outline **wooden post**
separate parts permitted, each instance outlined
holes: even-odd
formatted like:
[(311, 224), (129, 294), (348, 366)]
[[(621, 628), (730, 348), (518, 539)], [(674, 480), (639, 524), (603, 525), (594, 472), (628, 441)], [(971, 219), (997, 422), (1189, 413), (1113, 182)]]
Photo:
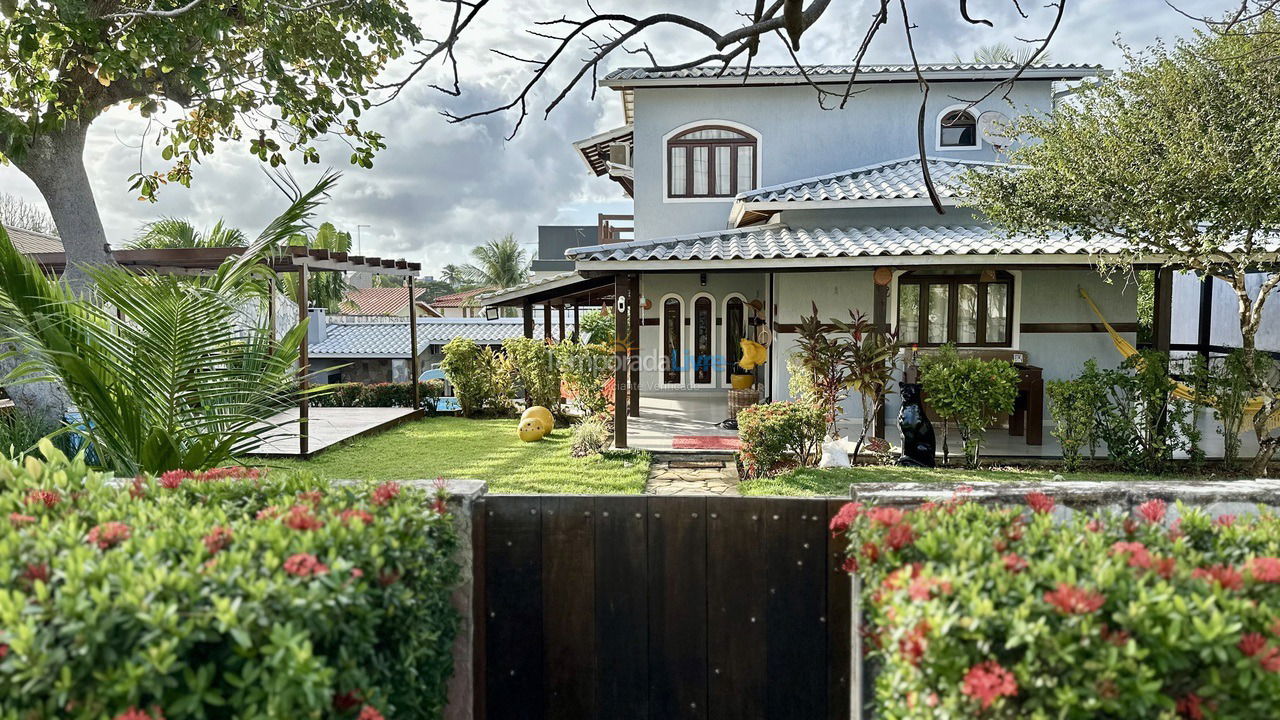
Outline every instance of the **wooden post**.
[[(888, 282), (882, 285), (877, 277), (873, 285), (873, 325), (882, 332), (889, 332), (890, 326), (887, 315), (887, 311), (889, 296), (889, 287)], [(886, 409), (883, 402), (877, 409), (874, 425), (874, 437), (881, 439), (885, 438), (886, 426)], [(889, 279), (893, 278), (890, 272)]]
[(559, 330), (558, 341), (563, 342), (565, 338), (566, 328), (566, 314), (564, 301), (558, 307), (558, 320)]
[(553, 332), (551, 309), (550, 301), (545, 301), (543, 307), (543, 336), (544, 340), (551, 340)]
[(411, 381), (413, 390), (413, 408), (416, 410), (421, 408), (421, 403), (419, 383), (420, 368), (417, 347), (417, 314), (415, 288), (415, 278), (411, 275), (408, 279), (409, 298), (410, 354), (411, 352), (410, 367)]
[(580, 320), (581, 314), (580, 306), (575, 301), (574, 308), (574, 340), (577, 342), (581, 342)]
[(525, 299), (522, 307), (523, 329), (524, 338), (533, 338), (533, 331), (534, 327), (532, 305), (531, 300)]
[[(299, 365), (300, 376), (299, 387), (302, 394), (299, 403), (299, 454), (304, 459), (309, 455), (309, 435), (308, 431), (309, 411), (309, 398), (307, 394), (309, 387), (309, 333), (304, 333), (300, 340)], [(309, 270), (306, 264), (299, 266), (298, 275), (297, 302), (300, 322), (305, 323), (309, 320), (308, 301), (308, 282)]]
[(1153, 321), (1153, 339), (1154, 349), (1166, 353), (1170, 351), (1171, 333), (1172, 285), (1173, 268), (1163, 267), (1156, 270), (1154, 294)]
[(1197, 338), (1198, 352), (1203, 358), (1208, 359), (1212, 343), (1213, 278), (1208, 275), (1202, 275), (1198, 319), (1198, 329)]
[(640, 304), (640, 277), (638, 273), (633, 273), (629, 275), (628, 292), (628, 316), (629, 320), (628, 343), (629, 389), (629, 405), (628, 414), (632, 417), (639, 417), (640, 413), (639, 407), (640, 399), (639, 387), (640, 383), (640, 365), (639, 358), (641, 319), (642, 311)]
[[(627, 409), (628, 359), (627, 346), (621, 338), (615, 337), (614, 342), (615, 383), (614, 402), (615, 430), (615, 447), (621, 449), (628, 448), (627, 431)], [(615, 298), (626, 298), (626, 275), (615, 274), (614, 291)], [(617, 332), (624, 328), (622, 313), (617, 313), (615, 320)]]

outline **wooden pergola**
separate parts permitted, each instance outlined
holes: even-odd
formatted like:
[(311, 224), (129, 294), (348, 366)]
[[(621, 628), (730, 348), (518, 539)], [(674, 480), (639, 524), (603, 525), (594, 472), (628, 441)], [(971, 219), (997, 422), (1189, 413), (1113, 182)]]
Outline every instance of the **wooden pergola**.
[[(358, 272), (407, 278), (410, 298), (414, 295), (416, 277), (420, 272), (422, 264), (403, 260), (360, 255), (298, 246), (287, 246), (281, 254), (265, 257), (262, 262), (276, 275), (294, 273), (298, 275), (297, 301), (300, 323), (308, 319), (308, 279), (312, 272)], [(121, 266), (139, 271), (150, 271), (167, 274), (199, 276), (213, 273), (226, 259), (245, 253), (246, 247), (217, 247), (213, 248), (184, 248), (108, 250), (113, 260)], [(299, 344), (299, 371), (302, 396), (299, 402), (299, 454), (305, 458), (309, 453), (308, 422), (310, 403), (305, 391), (311, 386), (308, 374), (310, 367), (308, 341), (304, 335)], [(417, 345), (417, 303), (409, 302), (409, 311), (411, 376), (413, 380), (413, 409), (421, 409), (421, 400), (417, 379), (420, 373)], [(65, 253), (45, 253), (28, 256), (49, 273), (60, 275), (66, 268)], [(268, 323), (270, 336), (274, 342), (276, 334), (275, 282), (273, 278), (268, 301)]]

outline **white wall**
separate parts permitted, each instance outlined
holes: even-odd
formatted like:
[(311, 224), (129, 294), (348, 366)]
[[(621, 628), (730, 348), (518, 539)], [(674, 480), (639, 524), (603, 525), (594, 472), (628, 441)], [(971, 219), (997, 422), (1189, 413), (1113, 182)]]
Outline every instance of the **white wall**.
[[(1199, 342), (1199, 313), (1201, 281), (1196, 274), (1180, 272), (1174, 275), (1171, 338), (1172, 344), (1194, 344)], [(1213, 279), (1210, 344), (1228, 347), (1239, 347), (1241, 343), (1238, 314), (1238, 303), (1235, 293), (1225, 281)], [(1268, 298), (1257, 337), (1257, 346), (1261, 349), (1280, 353), (1280, 296)], [(1254, 273), (1248, 277), (1248, 286), (1252, 297), (1256, 298), (1258, 289), (1267, 277), (1267, 273)]]

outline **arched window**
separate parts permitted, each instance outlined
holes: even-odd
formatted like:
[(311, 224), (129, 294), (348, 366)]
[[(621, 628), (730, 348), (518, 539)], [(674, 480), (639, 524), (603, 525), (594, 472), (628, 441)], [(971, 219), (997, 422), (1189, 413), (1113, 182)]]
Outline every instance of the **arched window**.
[(757, 139), (743, 130), (726, 126), (708, 125), (685, 130), (667, 140), (668, 197), (677, 198), (730, 197), (756, 187)]
[(731, 383), (731, 376), (737, 373), (736, 364), (742, 355), (740, 341), (747, 336), (748, 322), (747, 307), (743, 298), (736, 294), (726, 298), (724, 313), (724, 351), (726, 366), (724, 383)]
[(977, 122), (973, 113), (965, 109), (951, 109), (943, 113), (940, 120), (938, 131), (939, 147), (946, 148), (978, 148)]
[(668, 385), (678, 385), (682, 383), (683, 358), (683, 337), (684, 321), (683, 304), (679, 296), (668, 296), (662, 302), (660, 322), (661, 326), (663, 356), (661, 365), (662, 371), (662, 383)]
[(701, 294), (693, 298), (692, 321), (694, 362), (693, 385), (713, 385), (713, 337), (715, 323), (713, 299), (709, 295)]

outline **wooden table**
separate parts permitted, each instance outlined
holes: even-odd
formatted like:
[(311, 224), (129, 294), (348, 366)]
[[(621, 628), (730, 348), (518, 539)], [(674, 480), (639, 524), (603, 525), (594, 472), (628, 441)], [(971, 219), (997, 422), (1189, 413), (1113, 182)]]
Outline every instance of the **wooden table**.
[(1043, 444), (1044, 383), (1041, 368), (1029, 365), (1017, 365), (1020, 377), (1014, 411), (1009, 420), (1009, 435), (1017, 437), (1025, 436), (1027, 445), (1039, 446)]

